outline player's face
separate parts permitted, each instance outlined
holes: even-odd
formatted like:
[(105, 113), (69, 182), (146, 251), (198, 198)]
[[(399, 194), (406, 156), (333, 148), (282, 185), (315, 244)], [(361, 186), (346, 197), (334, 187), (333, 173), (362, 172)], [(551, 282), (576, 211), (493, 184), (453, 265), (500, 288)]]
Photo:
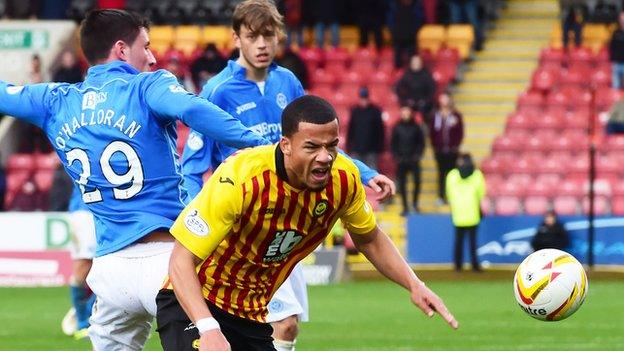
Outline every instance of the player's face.
[(126, 62), (134, 67), (138, 70), (143, 72), (150, 71), (151, 67), (157, 62), (149, 47), (149, 38), (147, 30), (145, 28), (141, 28), (140, 32), (132, 45), (126, 47), (124, 54)]
[(240, 62), (246, 69), (261, 70), (267, 69), (272, 62), (275, 56), (278, 44), (278, 40), (277, 31), (273, 28), (265, 28), (261, 30), (251, 31), (248, 26), (242, 25), (238, 35), (234, 32), (235, 45), (240, 51)]
[(299, 123), (298, 131), (289, 138), (283, 138), (282, 142), (285, 142), (282, 149), (286, 155), (285, 162), (286, 169), (289, 171), (289, 178), (297, 178), (295, 179), (290, 179), (296, 187), (314, 190), (322, 190), (327, 184), (331, 176), (331, 168), (337, 156), (339, 139), (338, 135), (338, 120), (333, 121), (325, 124), (316, 124), (304, 122)]

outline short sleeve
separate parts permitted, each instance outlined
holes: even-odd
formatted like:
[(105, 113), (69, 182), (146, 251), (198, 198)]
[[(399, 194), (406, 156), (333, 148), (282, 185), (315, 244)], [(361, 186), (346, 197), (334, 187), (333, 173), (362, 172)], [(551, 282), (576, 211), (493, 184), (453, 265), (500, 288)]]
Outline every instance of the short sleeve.
[(231, 163), (224, 163), (215, 172), (206, 183), (200, 192), (181, 213), (170, 230), (173, 236), (185, 247), (199, 258), (206, 259), (230, 232), (235, 222), (239, 218), (242, 207), (242, 186), (238, 181)]
[(367, 201), (364, 189), (361, 183), (353, 180), (353, 182), (356, 194), (351, 202), (348, 206), (341, 218), (347, 230), (353, 234), (365, 234), (370, 232), (376, 228), (376, 219), (371, 205)]

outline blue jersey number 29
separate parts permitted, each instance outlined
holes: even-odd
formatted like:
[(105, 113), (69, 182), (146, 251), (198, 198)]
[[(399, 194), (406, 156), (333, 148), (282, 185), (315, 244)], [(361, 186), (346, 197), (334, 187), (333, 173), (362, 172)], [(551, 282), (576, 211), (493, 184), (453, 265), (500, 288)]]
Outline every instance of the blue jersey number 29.
[[(123, 200), (128, 199), (136, 195), (143, 187), (144, 176), (141, 162), (135, 150), (127, 143), (120, 141), (114, 141), (104, 149), (99, 161), (104, 176), (108, 182), (115, 186), (120, 186), (125, 185), (125, 188), (113, 187), (113, 195), (115, 199)], [(85, 204), (102, 201), (102, 195), (99, 189), (96, 188), (90, 191), (86, 191), (86, 187), (88, 179), (91, 175), (91, 165), (87, 153), (81, 149), (72, 149), (66, 154), (69, 167), (74, 161), (78, 161), (82, 167), (82, 173), (77, 181)], [(126, 173), (119, 174), (114, 171), (110, 163), (111, 158), (117, 152), (121, 152), (127, 160), (128, 164), (128, 169)], [(128, 183), (132, 183), (128, 188)]]

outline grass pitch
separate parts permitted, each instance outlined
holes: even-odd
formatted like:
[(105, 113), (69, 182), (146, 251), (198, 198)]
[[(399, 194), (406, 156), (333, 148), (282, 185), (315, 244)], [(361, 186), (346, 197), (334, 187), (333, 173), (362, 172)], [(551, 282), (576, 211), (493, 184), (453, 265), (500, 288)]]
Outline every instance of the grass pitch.
[[(404, 351), (411, 350), (438, 350), (495, 351), (499, 350), (554, 351), (595, 350), (606, 351), (624, 350), (624, 300), (622, 296), (624, 281), (590, 281), (587, 299), (579, 311), (566, 320), (558, 322), (543, 322), (535, 320), (524, 314), (515, 302), (510, 281), (457, 281), (430, 281), (429, 286), (443, 298), (460, 323), (460, 330), (452, 330), (438, 316), (429, 319), (410, 303), (408, 293), (387, 281), (358, 282), (319, 287), (309, 286), (311, 322), (303, 324), (297, 346), (298, 351), (317, 350), (345, 351), (384, 350)], [(29, 350), (70, 351), (91, 350), (87, 341), (74, 341), (61, 333), (60, 320), (69, 307), (68, 289), (64, 288), (1, 288), (0, 293), (0, 351)], [(161, 350), (158, 338), (155, 333), (150, 339), (146, 350)]]

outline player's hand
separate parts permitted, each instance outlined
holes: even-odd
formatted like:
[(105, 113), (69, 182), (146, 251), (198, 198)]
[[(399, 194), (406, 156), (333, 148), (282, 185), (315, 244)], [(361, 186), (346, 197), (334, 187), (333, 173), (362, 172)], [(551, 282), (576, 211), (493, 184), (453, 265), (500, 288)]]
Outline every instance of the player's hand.
[(215, 329), (204, 332), (200, 337), (199, 348), (200, 351), (232, 351), (229, 343), (225, 337), (219, 329)]
[(368, 182), (368, 186), (374, 190), (377, 193), (379, 202), (383, 202), (386, 201), (396, 193), (396, 188), (395, 184), (391, 179), (386, 176), (382, 174), (379, 174), (374, 177)]
[(443, 303), (442, 299), (422, 283), (411, 289), (411, 296), (412, 302), (422, 310), (428, 317), (432, 317), (436, 312), (454, 329), (458, 329), (458, 322)]

